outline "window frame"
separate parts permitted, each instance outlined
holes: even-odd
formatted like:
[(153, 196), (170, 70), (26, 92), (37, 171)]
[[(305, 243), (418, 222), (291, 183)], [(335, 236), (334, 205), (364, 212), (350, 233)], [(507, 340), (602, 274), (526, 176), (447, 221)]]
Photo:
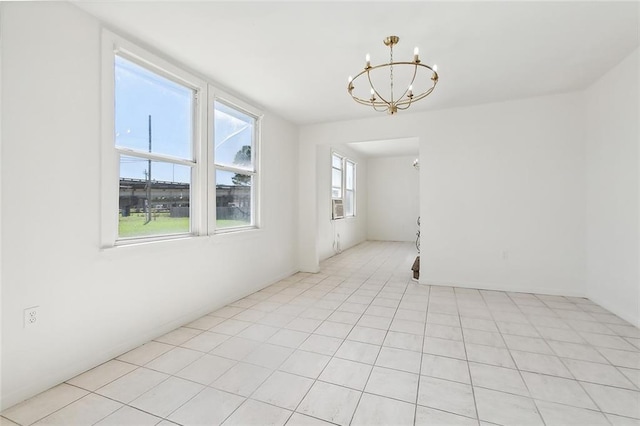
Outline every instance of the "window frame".
[[(345, 157), (341, 155), (336, 152), (332, 152), (331, 155), (331, 196), (332, 200), (343, 200), (344, 192), (344, 185), (345, 181), (344, 179), (345, 175), (344, 170), (344, 161)], [(340, 187), (335, 187), (333, 184), (333, 174), (334, 170), (340, 170)], [(340, 168), (334, 167), (334, 157), (340, 158)], [(339, 188), (340, 192), (340, 196), (334, 196), (333, 191), (335, 188)]]
[[(209, 85), (208, 107), (210, 111), (210, 117), (209, 128), (210, 132), (209, 143), (211, 147), (209, 154), (208, 161), (212, 171), (209, 175), (209, 185), (212, 190), (209, 203), (210, 215), (212, 219), (209, 225), (209, 234), (218, 235), (247, 230), (253, 230), (260, 229), (261, 223), (260, 210), (260, 172), (261, 168), (260, 159), (261, 137), (262, 133), (261, 129), (263, 113), (259, 110), (231, 95), (220, 90), (216, 90), (213, 86)], [(248, 170), (227, 165), (220, 165), (215, 162), (215, 102), (223, 103), (226, 107), (233, 109), (254, 119), (254, 126), (251, 150), (252, 160), (252, 169)], [(252, 176), (251, 193), (251, 223), (247, 225), (219, 228), (217, 227), (216, 192), (216, 174), (218, 170), (248, 175)]]
[[(345, 217), (355, 217), (357, 212), (356, 205), (356, 197), (357, 175), (357, 163), (349, 158), (344, 158), (344, 196), (343, 203), (345, 206)], [(347, 183), (348, 164), (352, 165), (353, 174), (352, 178), (353, 184), (353, 188), (349, 189)], [(346, 210), (346, 199), (349, 192), (353, 193), (352, 198), (352, 214), (348, 214)]]
[[(333, 150), (331, 152), (331, 173), (330, 178), (331, 182), (330, 187), (331, 191), (331, 200), (342, 200), (345, 211), (344, 218), (354, 218), (357, 214), (356, 204), (357, 190), (357, 163), (356, 161)], [(340, 159), (341, 182), (340, 185), (340, 196), (336, 198), (333, 194), (334, 187), (333, 184), (333, 171), (339, 169), (334, 166), (333, 160), (335, 156)], [(353, 166), (353, 188), (348, 190), (347, 187), (347, 162)], [(346, 197), (347, 191), (352, 192), (353, 194), (353, 210), (352, 214), (347, 214), (346, 209)]]
[[(133, 43), (107, 29), (103, 29), (101, 43), (101, 98), (100, 201), (101, 205), (100, 232), (100, 249), (198, 237), (210, 237), (224, 233), (215, 229), (215, 179), (213, 130), (214, 120), (214, 105), (212, 100), (216, 99), (255, 118), (254, 143), (252, 150), (255, 178), (252, 187), (252, 226), (225, 228), (224, 234), (260, 229), (260, 151), (262, 111), (213, 86), (208, 79), (181, 65)], [(194, 94), (192, 117), (192, 153), (190, 161), (168, 155), (142, 152), (134, 149), (115, 146), (115, 62), (116, 54), (148, 70), (193, 90)], [(190, 207), (190, 231), (186, 233), (120, 238), (118, 230), (119, 206), (120, 155), (132, 155), (137, 157), (159, 161), (191, 166)]]

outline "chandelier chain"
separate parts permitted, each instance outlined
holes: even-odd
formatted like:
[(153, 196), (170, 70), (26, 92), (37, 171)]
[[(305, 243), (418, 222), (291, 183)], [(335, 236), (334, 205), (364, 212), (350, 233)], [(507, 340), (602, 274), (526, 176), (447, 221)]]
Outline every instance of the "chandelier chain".
[(393, 68), (393, 44), (391, 44), (390, 47), (390, 93), (391, 103), (393, 106), (394, 100), (393, 89), (394, 89)]

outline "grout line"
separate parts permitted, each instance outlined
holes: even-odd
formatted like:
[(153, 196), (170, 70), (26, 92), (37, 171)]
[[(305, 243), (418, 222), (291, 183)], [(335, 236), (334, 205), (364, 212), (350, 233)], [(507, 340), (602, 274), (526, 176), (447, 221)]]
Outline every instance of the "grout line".
[(428, 321), (429, 310), (429, 306), (431, 294), (431, 286), (427, 286), (427, 293), (426, 308), (425, 312), (423, 332), (422, 337), (422, 343), (420, 353), (420, 365), (418, 375), (418, 381), (416, 389), (416, 394), (414, 412), (414, 426), (416, 425), (417, 419), (418, 402), (419, 398), (420, 390), (420, 385), (422, 374), (422, 368), (424, 357), (424, 353), (426, 337), (426, 333)]
[(462, 325), (462, 318), (460, 312), (458, 300), (458, 296), (456, 292), (456, 288), (454, 286), (453, 291), (453, 297), (455, 301), (456, 307), (457, 312), (458, 310), (458, 320), (460, 324), (460, 329), (462, 336), (462, 342), (465, 353), (468, 374), (469, 374), (470, 385), (475, 412), (476, 416), (476, 420), (479, 425), (480, 422), (479, 410), (477, 406), (477, 402), (475, 394), (475, 388), (473, 384), (473, 377), (470, 370), (470, 365), (466, 345), (465, 334), (465, 329)]

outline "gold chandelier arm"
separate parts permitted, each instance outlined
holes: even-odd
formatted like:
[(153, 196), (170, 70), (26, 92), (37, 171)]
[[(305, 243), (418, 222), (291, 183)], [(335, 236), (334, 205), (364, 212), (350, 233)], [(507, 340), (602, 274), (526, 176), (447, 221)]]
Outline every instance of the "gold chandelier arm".
[[(412, 62), (397, 62), (393, 65), (414, 65), (414, 78), (412, 78), (412, 83), (414, 82), (417, 75), (418, 67), (427, 68), (432, 74), (432, 79), (433, 83), (432, 87), (425, 92), (414, 96), (413, 97), (412, 103), (429, 95), (433, 91), (438, 80), (438, 75), (431, 67), (425, 64)], [(392, 64), (386, 63), (367, 68), (356, 75), (348, 86), (348, 91), (353, 98), (358, 98), (352, 93), (356, 80), (363, 75), (367, 74), (369, 86), (374, 89), (374, 94), (388, 105), (390, 104), (377, 90), (373, 85), (371, 81), (370, 72), (374, 70), (390, 66)], [(406, 99), (400, 102), (396, 102), (399, 104), (405, 104), (408, 100)], [(366, 104), (370, 106), (371, 101), (367, 99)], [(408, 91), (408, 87), (405, 93)]]
[(368, 106), (381, 107), (386, 109), (389, 105), (381, 101), (377, 100), (372, 103), (370, 99), (363, 99), (356, 96), (352, 95), (352, 97), (357, 103)]
[[(389, 103), (384, 97), (380, 95), (374, 86), (371, 81), (370, 73), (369, 71), (374, 68), (370, 68), (366, 73), (367, 74), (367, 78), (369, 82), (370, 87), (374, 90), (375, 95), (382, 101), (386, 104), (390, 104)], [(376, 68), (378, 67), (373, 67)]]
[[(437, 83), (437, 78), (434, 82), (433, 86), (425, 92), (417, 96), (414, 96), (412, 101), (410, 102), (416, 102), (426, 97), (431, 94), (435, 87)], [(403, 101), (400, 105), (403, 105), (407, 103), (407, 101)]]
[[(415, 80), (417, 74), (418, 64), (413, 63), (415, 64), (413, 75), (413, 76), (410, 83), (407, 87), (404, 92), (398, 99), (396, 102), (396, 105), (403, 105), (406, 101), (407, 100), (403, 100), (408, 92), (410, 87), (412, 86)], [(406, 99), (410, 100), (409, 101), (409, 105), (411, 104), (411, 100), (413, 96)], [(401, 109), (407, 109), (408, 107), (406, 108), (398, 108)]]

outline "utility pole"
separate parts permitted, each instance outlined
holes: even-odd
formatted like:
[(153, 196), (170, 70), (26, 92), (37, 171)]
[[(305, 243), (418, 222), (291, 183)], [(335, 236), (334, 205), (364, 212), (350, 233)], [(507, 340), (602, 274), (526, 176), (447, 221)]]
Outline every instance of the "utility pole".
[[(145, 225), (152, 221), (151, 204), (151, 159), (148, 160), (148, 161), (148, 173), (146, 173), (147, 177), (147, 186), (146, 190), (147, 194), (147, 212), (146, 218)], [(152, 121), (151, 115), (148, 115), (148, 150), (150, 154), (152, 151), (152, 131), (151, 127)]]

